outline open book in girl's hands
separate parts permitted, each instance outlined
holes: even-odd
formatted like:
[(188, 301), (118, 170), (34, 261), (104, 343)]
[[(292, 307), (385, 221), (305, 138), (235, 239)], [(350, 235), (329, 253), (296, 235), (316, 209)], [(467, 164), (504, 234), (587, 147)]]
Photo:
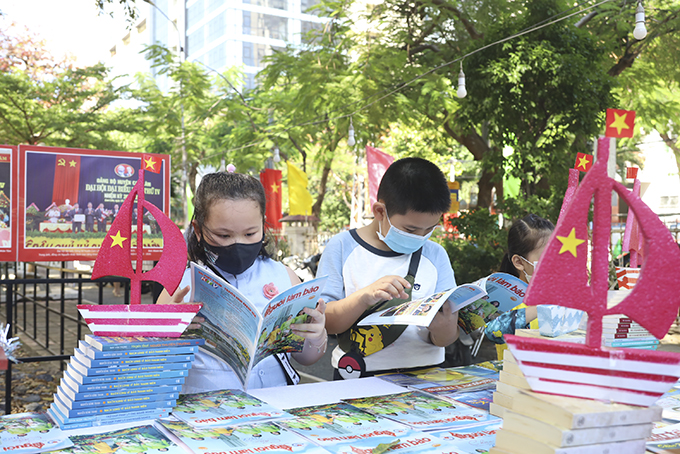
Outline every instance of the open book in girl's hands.
[(522, 303), (526, 293), (527, 285), (524, 281), (510, 274), (498, 272), (490, 275), (475, 282), (475, 284), (485, 289), (487, 295), (467, 306), (463, 310), (459, 312), (458, 319), (459, 325), (467, 334), (483, 326), (503, 313), (511, 310)]
[(191, 262), (191, 276), (192, 280), (190, 300), (204, 304), (198, 315), (204, 317), (206, 322), (194, 333), (207, 340), (203, 348), (222, 359), (230, 365), (244, 386), (253, 367), (267, 356), (278, 353), (303, 351), (304, 338), (293, 333), (289, 325), (309, 322), (309, 316), (302, 311), (306, 307), (315, 308), (319, 299), (327, 277), (322, 277), (299, 284), (281, 293), (276, 294), (276, 289), (262, 289), (271, 291), (272, 298), (261, 313), (248, 299), (234, 287), (210, 270)]
[(459, 311), (465, 307), (486, 295), (486, 291), (478, 285), (472, 284), (464, 284), (457, 287), (422, 298), (403, 303), (375, 313), (368, 316), (356, 324), (360, 326), (371, 325), (406, 325), (429, 326), (439, 309), (448, 301), (453, 312)]

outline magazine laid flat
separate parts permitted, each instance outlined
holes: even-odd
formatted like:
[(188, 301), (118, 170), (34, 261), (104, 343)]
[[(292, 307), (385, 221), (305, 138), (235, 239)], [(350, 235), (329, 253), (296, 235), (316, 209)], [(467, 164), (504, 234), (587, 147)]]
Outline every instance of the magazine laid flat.
[(19, 413), (0, 417), (0, 452), (29, 453), (44, 452), (67, 448), (73, 445), (66, 434), (57, 427), (47, 414), (41, 413)]
[(489, 322), (503, 313), (507, 312), (522, 304), (527, 288), (527, 284), (520, 279), (512, 275), (498, 272), (500, 273), (494, 273), (475, 282), (473, 285), (479, 286), (485, 290), (486, 295), (466, 306), (458, 313), (458, 324), (466, 333), (470, 333), (484, 326)]
[(201, 329), (192, 331), (207, 340), (202, 348), (222, 359), (230, 365), (243, 385), (247, 384), (250, 372), (254, 366), (269, 355), (302, 351), (305, 339), (293, 333), (290, 327), (292, 324), (307, 323), (309, 316), (302, 311), (307, 307), (315, 309), (327, 277), (322, 277), (302, 283), (274, 296), (269, 302), (262, 313), (237, 289), (208, 269), (191, 262), (191, 301), (201, 302), (203, 306), (198, 314), (206, 319)]
[(406, 302), (374, 313), (362, 319), (357, 325), (361, 326), (374, 325), (406, 325), (429, 326), (439, 309), (448, 301), (453, 312), (459, 311), (466, 306), (480, 299), (486, 295), (486, 291), (478, 285), (472, 284), (464, 284), (457, 287), (425, 297)]

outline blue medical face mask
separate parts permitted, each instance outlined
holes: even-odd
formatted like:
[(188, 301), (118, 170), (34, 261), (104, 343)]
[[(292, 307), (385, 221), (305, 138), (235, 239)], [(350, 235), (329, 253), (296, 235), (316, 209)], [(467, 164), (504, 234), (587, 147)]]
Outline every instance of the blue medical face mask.
[(385, 217), (390, 227), (386, 236), (381, 234), (381, 229), (377, 231), (378, 238), (382, 241), (394, 252), (405, 254), (411, 254), (421, 248), (433, 233), (434, 229), (425, 235), (422, 236), (405, 232), (393, 226), (389, 220), (389, 216), (385, 212)]

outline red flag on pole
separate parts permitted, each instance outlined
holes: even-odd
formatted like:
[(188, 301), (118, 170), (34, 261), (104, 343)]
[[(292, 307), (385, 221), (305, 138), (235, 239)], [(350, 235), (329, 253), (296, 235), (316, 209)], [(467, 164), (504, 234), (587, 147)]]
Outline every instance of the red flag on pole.
[(147, 171), (150, 171), (156, 173), (160, 173), (161, 169), (162, 159), (157, 156), (150, 154), (144, 153), (142, 157), (142, 164), (141, 168)]
[(368, 170), (370, 206), (372, 206), (377, 200), (377, 194), (379, 185), (383, 175), (387, 169), (393, 162), (395, 158), (375, 148), (366, 145), (366, 153)]
[(78, 203), (80, 167), (80, 156), (67, 154), (56, 155), (54, 183), (53, 184), (52, 201), (59, 206), (65, 203), (65, 200), (69, 200), (71, 204)]
[(633, 137), (634, 130), (635, 116), (636, 112), (632, 111), (616, 109), (607, 109), (606, 114), (606, 124), (605, 137), (621, 138), (628, 138)]
[(282, 216), (282, 188), (281, 184), (282, 178), (282, 174), (281, 170), (269, 169), (264, 169), (260, 174), (260, 180), (265, 190), (266, 200), (266, 217), (265, 221), (267, 226), (273, 230), (281, 230), (281, 225), (280, 220)]

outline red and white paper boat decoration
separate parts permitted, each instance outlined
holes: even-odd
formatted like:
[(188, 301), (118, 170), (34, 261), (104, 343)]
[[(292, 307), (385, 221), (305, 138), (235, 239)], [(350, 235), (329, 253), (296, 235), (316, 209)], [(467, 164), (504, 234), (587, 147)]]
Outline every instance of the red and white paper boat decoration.
[[(651, 405), (680, 378), (680, 355), (670, 352), (602, 347), (602, 319), (605, 315), (622, 314), (633, 319), (658, 339), (665, 335), (676, 318), (680, 304), (680, 251), (667, 228), (642, 200), (619, 183), (607, 176), (607, 165), (610, 138), (602, 138), (598, 144), (598, 160), (586, 175), (560, 218), (527, 290), (526, 305), (553, 304), (586, 311), (588, 315), (586, 345), (506, 335), (507, 344), (534, 391), (645, 406)], [(607, 304), (609, 265), (609, 246), (611, 227), (611, 190), (617, 192), (634, 213), (644, 242), (645, 257), (638, 281), (627, 297), (611, 308)], [(588, 242), (587, 226), (590, 202), (594, 197), (592, 263), (590, 281), (587, 268)]]
[[(141, 305), (141, 288), (142, 280), (151, 280), (161, 283), (172, 295), (179, 285), (187, 262), (186, 245), (181, 231), (162, 211), (144, 199), (144, 168), (158, 173), (160, 169), (160, 161), (156, 156), (144, 154), (139, 179), (121, 206), (118, 214), (112, 223), (99, 251), (93, 270), (92, 279), (113, 275), (126, 277), (131, 280), (130, 305), (78, 305), (78, 309), (93, 333), (102, 336), (144, 336), (179, 337), (188, 326), (195, 315), (201, 308), (201, 304), (167, 304)], [(143, 215), (144, 209), (148, 210), (155, 219), (163, 235), (164, 244), (163, 253), (154, 268), (142, 273), (143, 246)], [(135, 196), (138, 208), (137, 227), (136, 266), (134, 270), (131, 261), (132, 218)]]

